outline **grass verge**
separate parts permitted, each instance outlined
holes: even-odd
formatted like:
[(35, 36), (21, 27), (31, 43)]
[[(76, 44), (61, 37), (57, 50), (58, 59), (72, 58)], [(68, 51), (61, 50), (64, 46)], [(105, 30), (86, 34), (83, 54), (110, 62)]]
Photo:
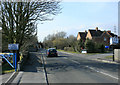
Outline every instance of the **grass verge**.
[(68, 51), (57, 49), (59, 51), (71, 53), (82, 54), (78, 52)]
[(107, 56), (104, 58), (110, 58), (108, 59), (113, 58), (112, 54), (111, 56)]

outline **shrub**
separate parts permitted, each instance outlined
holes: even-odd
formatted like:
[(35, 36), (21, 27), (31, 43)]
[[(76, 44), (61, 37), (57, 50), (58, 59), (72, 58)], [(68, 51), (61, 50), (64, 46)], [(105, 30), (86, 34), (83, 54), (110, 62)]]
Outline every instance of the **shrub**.
[(99, 44), (95, 43), (95, 52), (102, 53), (106, 52), (105, 51), (105, 46), (103, 44), (97, 43)]
[(95, 43), (91, 40), (87, 39), (85, 42), (85, 46), (87, 50), (88, 54), (89, 53), (95, 52)]
[(75, 50), (71, 47), (64, 47), (64, 50), (67, 51), (73, 51)]

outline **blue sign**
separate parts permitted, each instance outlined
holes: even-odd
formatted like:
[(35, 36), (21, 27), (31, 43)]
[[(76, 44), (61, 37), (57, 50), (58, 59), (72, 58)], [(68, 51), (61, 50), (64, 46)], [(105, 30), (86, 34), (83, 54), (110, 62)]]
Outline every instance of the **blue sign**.
[(105, 46), (105, 48), (109, 48), (109, 46)]
[(8, 44), (8, 49), (11, 50), (18, 50), (19, 48), (19, 44)]

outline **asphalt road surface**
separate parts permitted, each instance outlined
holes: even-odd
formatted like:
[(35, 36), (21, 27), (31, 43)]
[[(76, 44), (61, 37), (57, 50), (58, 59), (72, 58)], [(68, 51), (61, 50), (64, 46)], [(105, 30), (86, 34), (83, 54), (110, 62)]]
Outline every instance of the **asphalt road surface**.
[[(92, 55), (84, 55), (78, 56), (64, 53), (60, 52), (58, 52), (58, 57), (46, 57), (46, 53), (45, 50), (41, 50), (43, 51), (35, 52), (31, 53), (28, 62), (27, 61), (23, 71), (18, 74), (21, 76), (17, 76), (17, 78), (12, 82), (14, 83), (18, 81), (22, 84), (23, 83), (46, 83), (47, 80), (47, 84), (59, 84), (61, 85), (63, 83), (75, 83), (96, 83), (96, 85), (103, 85), (103, 83), (110, 83), (113, 85), (113, 83), (118, 83), (118, 64), (105, 63), (92, 60), (89, 58), (85, 58), (83, 57), (88, 57)], [(41, 56), (43, 56), (45, 69), (44, 69), (42, 64), (41, 63)], [(99, 56), (98, 53), (97, 56)]]
[(58, 51), (59, 56), (57, 57), (49, 57), (45, 58), (46, 67), (48, 78), (48, 82), (51, 83), (118, 83), (118, 65), (116, 64), (111, 64), (107, 63), (99, 62), (84, 58), (84, 54), (83, 56), (76, 56), (72, 55), (59, 52)]

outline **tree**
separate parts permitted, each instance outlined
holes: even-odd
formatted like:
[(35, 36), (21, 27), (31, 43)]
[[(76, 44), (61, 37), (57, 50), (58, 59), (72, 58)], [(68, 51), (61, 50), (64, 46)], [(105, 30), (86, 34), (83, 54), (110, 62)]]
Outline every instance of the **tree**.
[(88, 52), (95, 52), (95, 43), (91, 40), (87, 39), (85, 42), (85, 46)]
[(80, 53), (83, 48), (84, 50), (85, 45), (84, 47), (84, 41), (81, 39), (77, 41), (77, 49)]
[[(44, 47), (48, 48), (47, 47), (57, 47), (61, 49), (61, 47), (64, 47), (62, 46), (63, 42), (59, 41), (62, 40), (62, 41), (65, 41), (66, 44), (66, 39), (65, 40), (66, 32), (62, 31), (55, 34), (50, 34), (45, 37), (43, 43), (44, 44)], [(59, 46), (59, 45), (61, 45)], [(61, 47), (60, 46), (61, 46)]]
[(57, 39), (60, 38), (65, 38), (66, 34), (66, 32), (62, 31), (55, 34), (55, 35)]
[(105, 48), (104, 44), (100, 43), (95, 43), (95, 52), (99, 52), (104, 53), (105, 52)]
[(77, 40), (75, 36), (73, 35), (69, 35), (67, 39), (67, 44), (68, 42), (69, 47), (72, 47), (74, 51), (77, 51), (76, 47), (77, 49)]
[(55, 39), (53, 42), (53, 46), (57, 48), (58, 49), (62, 49), (63, 51), (64, 47), (65, 47), (69, 44), (67, 44), (67, 39), (63, 38), (58, 38), (60, 39)]
[[(37, 2), (38, 1), (33, 2), (32, 0), (29, 0), (29, 2), (2, 2), (1, 5), (2, 14), (1, 12), (2, 24), (2, 26), (3, 32), (5, 36), (3, 37), (7, 40), (4, 42), (13, 43), (18, 43), (19, 45), (19, 49), (22, 49), (21, 48), (22, 46), (28, 38), (30, 39), (32, 37), (36, 35), (37, 35), (37, 30), (36, 25), (37, 25), (36, 21), (41, 21), (52, 20), (53, 18), (49, 16), (51, 16), (59, 14), (61, 9), (59, 4), (60, 2), (61, 1), (49, 0), (44, 0)], [(18, 55), (20, 50), (19, 50), (17, 51)], [(25, 0), (20, 0), (23, 1)]]

